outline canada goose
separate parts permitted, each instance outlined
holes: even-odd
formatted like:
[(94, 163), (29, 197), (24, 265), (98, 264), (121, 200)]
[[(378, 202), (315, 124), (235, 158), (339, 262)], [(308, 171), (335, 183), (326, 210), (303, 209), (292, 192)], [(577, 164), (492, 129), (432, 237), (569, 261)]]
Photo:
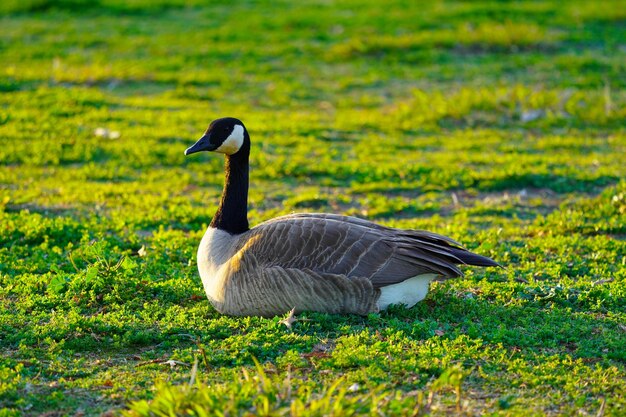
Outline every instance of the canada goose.
[(231, 117), (214, 120), (200, 139), (185, 151), (185, 155), (203, 151), (213, 151), (225, 154), (225, 183), (220, 204), (198, 248), (198, 268), (208, 299), (219, 312), (230, 315), (245, 316), (255, 315), (268, 316), (283, 314), (291, 310), (365, 314), (385, 309), (392, 304), (403, 304), (410, 308), (426, 296), (431, 280), (456, 277), (463, 275), (456, 263), (483, 266), (499, 266), (494, 260), (468, 251), (450, 238), (422, 230), (405, 230), (386, 227), (362, 219), (334, 214), (302, 213), (275, 218), (249, 229), (247, 216), (250, 140), (249, 134), (240, 120)]

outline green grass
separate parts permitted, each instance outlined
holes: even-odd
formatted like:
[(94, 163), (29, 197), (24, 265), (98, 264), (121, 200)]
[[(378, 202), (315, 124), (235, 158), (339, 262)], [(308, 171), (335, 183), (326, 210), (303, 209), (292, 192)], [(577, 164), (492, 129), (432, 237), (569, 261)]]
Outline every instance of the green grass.
[[(445, 415), (459, 408), (464, 415), (625, 415), (626, 409), (626, 115), (625, 2), (427, 2), (414, 6), (369, 0), (285, 2), (118, 1), (4, 1), (0, 6), (0, 320), (0, 415), (97, 415), (107, 412), (129, 415), (345, 415)], [(241, 117), (252, 134), (250, 218), (252, 224), (293, 211), (325, 211), (354, 215), (392, 226), (426, 229), (445, 234), (507, 266), (501, 270), (466, 269), (466, 278), (434, 284), (427, 299), (411, 310), (398, 308), (365, 317), (305, 313), (289, 329), (277, 319), (221, 317), (205, 299), (195, 265), (195, 249), (216, 208), (222, 184), (222, 159), (215, 154), (186, 158), (182, 154), (212, 119), (224, 116)]]

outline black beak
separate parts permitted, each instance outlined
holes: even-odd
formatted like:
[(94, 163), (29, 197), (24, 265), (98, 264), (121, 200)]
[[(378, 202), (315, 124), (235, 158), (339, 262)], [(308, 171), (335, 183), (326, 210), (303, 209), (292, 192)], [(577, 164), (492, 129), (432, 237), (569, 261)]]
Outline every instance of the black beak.
[(218, 147), (210, 142), (210, 134), (205, 134), (193, 145), (185, 150), (185, 155), (188, 155), (202, 151), (214, 151)]

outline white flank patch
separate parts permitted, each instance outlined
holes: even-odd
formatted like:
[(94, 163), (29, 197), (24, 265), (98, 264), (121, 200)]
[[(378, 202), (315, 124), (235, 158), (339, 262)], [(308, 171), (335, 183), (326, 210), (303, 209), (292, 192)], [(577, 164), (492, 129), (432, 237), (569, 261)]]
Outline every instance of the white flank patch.
[(216, 152), (220, 152), (229, 155), (236, 153), (240, 149), (243, 144), (244, 138), (244, 129), (242, 125), (237, 125), (234, 126), (232, 133), (229, 136), (216, 150)]
[(378, 303), (379, 310), (383, 310), (393, 304), (401, 304), (409, 308), (413, 307), (416, 303), (424, 299), (428, 292), (430, 282), (438, 276), (437, 274), (423, 274), (408, 279), (402, 282), (387, 286), (381, 288), (381, 294)]

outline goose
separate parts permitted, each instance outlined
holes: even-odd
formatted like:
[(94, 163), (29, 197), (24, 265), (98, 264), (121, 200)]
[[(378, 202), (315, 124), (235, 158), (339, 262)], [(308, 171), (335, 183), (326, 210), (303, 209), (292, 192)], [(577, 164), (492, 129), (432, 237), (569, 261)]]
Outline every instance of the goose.
[(458, 264), (490, 267), (499, 265), (494, 260), (468, 251), (451, 238), (423, 230), (405, 230), (383, 226), (360, 218), (325, 213), (298, 213), (275, 218), (249, 229), (247, 206), (249, 183), (249, 157), (251, 145), (249, 133), (240, 119), (228, 117), (214, 120), (199, 140), (185, 151), (185, 156), (205, 150), (225, 154), (225, 182), (219, 206), (200, 243), (197, 253), (198, 270), (208, 299), (217, 311), (225, 315), (270, 317), (284, 314), (293, 310), (297, 313), (305, 311), (364, 315), (384, 310), (395, 303), (410, 308), (426, 297), (431, 281), (463, 276)]

